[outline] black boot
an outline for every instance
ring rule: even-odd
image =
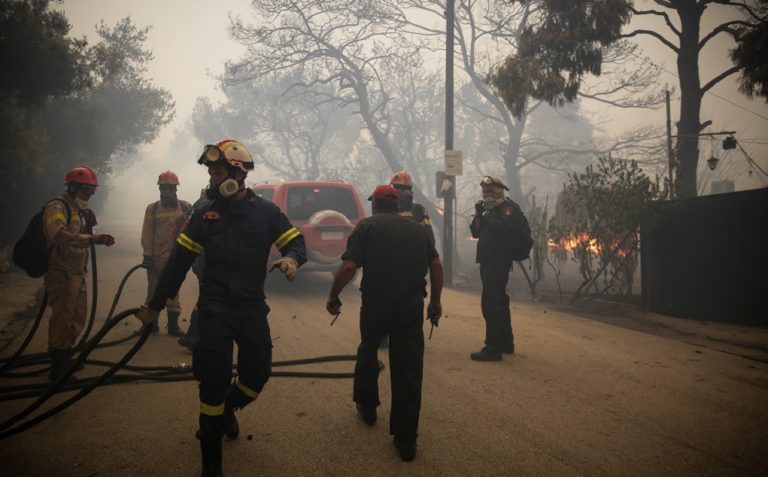
[[[235,413],[235,409],[231,406],[229,404],[225,404],[225,410],[224,414],[225,420],[225,425],[224,432],[227,437],[231,439],[237,438],[239,434],[239,424],[236,418]]]
[[[178,325],[179,314],[172,312],[168,312],[168,335],[176,337],[180,337],[184,336]]]
[[[64,350],[54,349],[50,351],[51,359],[51,368],[49,374],[49,380],[56,381],[61,378],[70,366],[72,351],[67,349]]]
[[[502,361],[502,354],[501,352],[487,346],[480,351],[475,353],[471,353],[471,359],[475,361]]]
[[[201,477],[218,477],[222,476],[222,443],[221,439],[211,439],[207,440],[201,440],[200,442],[202,458],[202,468]]]

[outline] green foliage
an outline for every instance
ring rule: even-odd
[[[737,42],[737,47],[731,51],[730,56],[734,63],[740,67],[741,76],[739,89],[742,93],[751,98],[756,95],[765,98],[768,103],[768,19],[768,0],[761,0],[760,12],[762,19],[754,28],[740,27],[734,35]]]
[[[86,40],[68,38],[69,25],[63,13],[47,11],[48,1],[42,0],[0,0],[0,57],[5,65],[13,65],[13,74],[3,74],[0,83],[0,149],[5,152],[0,160],[0,175],[4,186],[0,191],[0,220],[4,225],[0,237],[0,244],[7,244],[16,239],[32,211],[61,190],[65,172],[77,165],[87,165],[102,173],[100,179],[105,182],[104,173],[126,165],[112,162],[142,143],[150,142],[172,118],[174,106],[170,93],[153,85],[144,78],[147,64],[152,58],[151,52],[143,47],[148,29],[137,28],[127,17],[111,29],[102,22],[97,31],[102,40],[90,46]],[[102,186],[96,200],[103,199],[106,191]]]
[[[63,13],[46,11],[47,2],[37,2],[2,0],[0,4],[0,62],[4,71],[0,78],[0,91],[7,97],[13,96],[19,104],[26,106],[42,104],[49,97],[68,94],[76,88],[79,70],[76,60],[78,53],[78,45],[67,37],[69,25]]]
[[[603,56],[602,47],[619,39],[622,27],[629,22],[631,2],[627,0],[541,0],[538,20],[531,21],[520,37],[517,53],[506,58],[504,62],[489,74],[488,81],[515,117],[522,117],[528,97],[545,100],[552,106],[561,106],[575,99],[583,78],[587,74],[600,75]]]
[[[646,226],[654,220],[655,214],[652,203],[668,196],[667,184],[662,184],[657,176],[655,181],[648,177],[635,162],[601,157],[596,165],[588,165],[584,172],[569,175],[569,181],[558,201],[558,212],[549,224],[549,238],[562,249],[570,249],[579,267],[583,282],[574,296],[574,301],[581,292],[593,289],[598,293],[604,293],[611,289],[624,293],[631,293],[634,273],[638,262],[640,225]]]

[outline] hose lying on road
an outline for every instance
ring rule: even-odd
[[[105,343],[100,342],[118,323],[138,312],[138,308],[128,309],[112,317],[128,277],[143,265],[136,265],[127,272],[120,283],[105,323],[92,339],[86,340],[94,320],[96,307],[94,282],[94,297],[89,325],[76,349],[80,351],[61,378],[52,384],[47,382],[3,387],[0,391],[0,401],[4,401],[37,397],[37,399],[17,414],[0,423],[0,441],[25,430],[62,411],[84,397],[100,385],[145,381],[174,382],[194,380],[190,364],[183,363],[171,366],[137,366],[126,365],[146,341],[151,331],[151,326],[143,326],[141,333]],[[46,373],[50,368],[50,357],[47,352],[21,356],[38,328],[47,303],[47,294],[44,294],[34,324],[25,340],[13,356],[0,360],[0,376],[16,378],[31,377]],[[138,339],[119,362],[86,359],[94,349],[120,344],[134,338]],[[337,379],[353,378],[353,372],[272,371],[271,377],[291,377]],[[272,367],[278,367],[340,361],[356,361],[355,355],[335,355],[273,362]],[[55,394],[76,390],[80,391],[58,405],[33,418],[18,424],[23,419],[31,414]],[[107,367],[107,371],[100,376],[82,379],[70,379],[73,373],[84,364]],[[28,372],[14,372],[10,370],[24,367],[41,365],[47,367]],[[119,369],[137,374],[116,374]],[[95,283],[95,253],[92,247]],[[379,360],[379,368],[383,370],[384,364]]]

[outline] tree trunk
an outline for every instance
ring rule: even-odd
[[[697,193],[697,169],[699,157],[698,136],[701,129],[700,115],[701,101],[701,88],[698,63],[700,22],[703,8],[697,4],[697,0],[686,0],[679,2],[677,10],[681,23],[680,45],[677,60],[681,99],[677,144],[677,175],[675,187],[679,198],[695,197]]]
[[[527,116],[525,114],[516,120],[513,125],[509,123],[507,127],[509,142],[503,156],[506,178],[506,182],[510,190],[509,195],[513,200],[522,206],[523,195],[522,188],[517,160],[519,153],[521,143],[521,139],[524,132]]]

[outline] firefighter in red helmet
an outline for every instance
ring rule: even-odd
[[[96,175],[93,170],[86,166],[79,166],[70,170],[65,177],[66,189],[61,195],[47,203],[43,213],[43,230],[51,252],[49,257],[48,268],[44,276],[44,284],[52,312],[49,322],[48,347],[51,357],[51,368],[48,379],[55,380],[60,378],[69,366],[73,352],[73,348],[85,324],[87,308],[87,284],[86,280],[88,256],[87,251],[91,243],[110,246],[116,241],[110,234],[95,234],[92,230],[96,223],[95,215],[88,207],[88,201],[94,193],[99,184]]]
[[[167,170],[159,175],[157,183],[160,193],[160,200],[152,203],[146,207],[142,229],[141,242],[143,253],[143,266],[147,269],[148,283],[147,301],[151,298],[156,286],[160,272],[165,265],[167,261],[174,243],[186,216],[191,209],[190,203],[177,199],[177,189],[180,184],[178,177],[174,172]],[[167,310],[167,322],[168,334],[177,337],[183,336],[178,324],[181,311],[178,295],[169,299],[166,304]],[[156,321],[153,326],[153,332],[159,332],[159,327]]]
[[[433,243],[435,240],[429,215],[425,207],[420,204],[413,202],[413,181],[407,170],[401,170],[392,177],[390,184],[400,193],[399,204],[399,215],[407,217],[424,226]]]

